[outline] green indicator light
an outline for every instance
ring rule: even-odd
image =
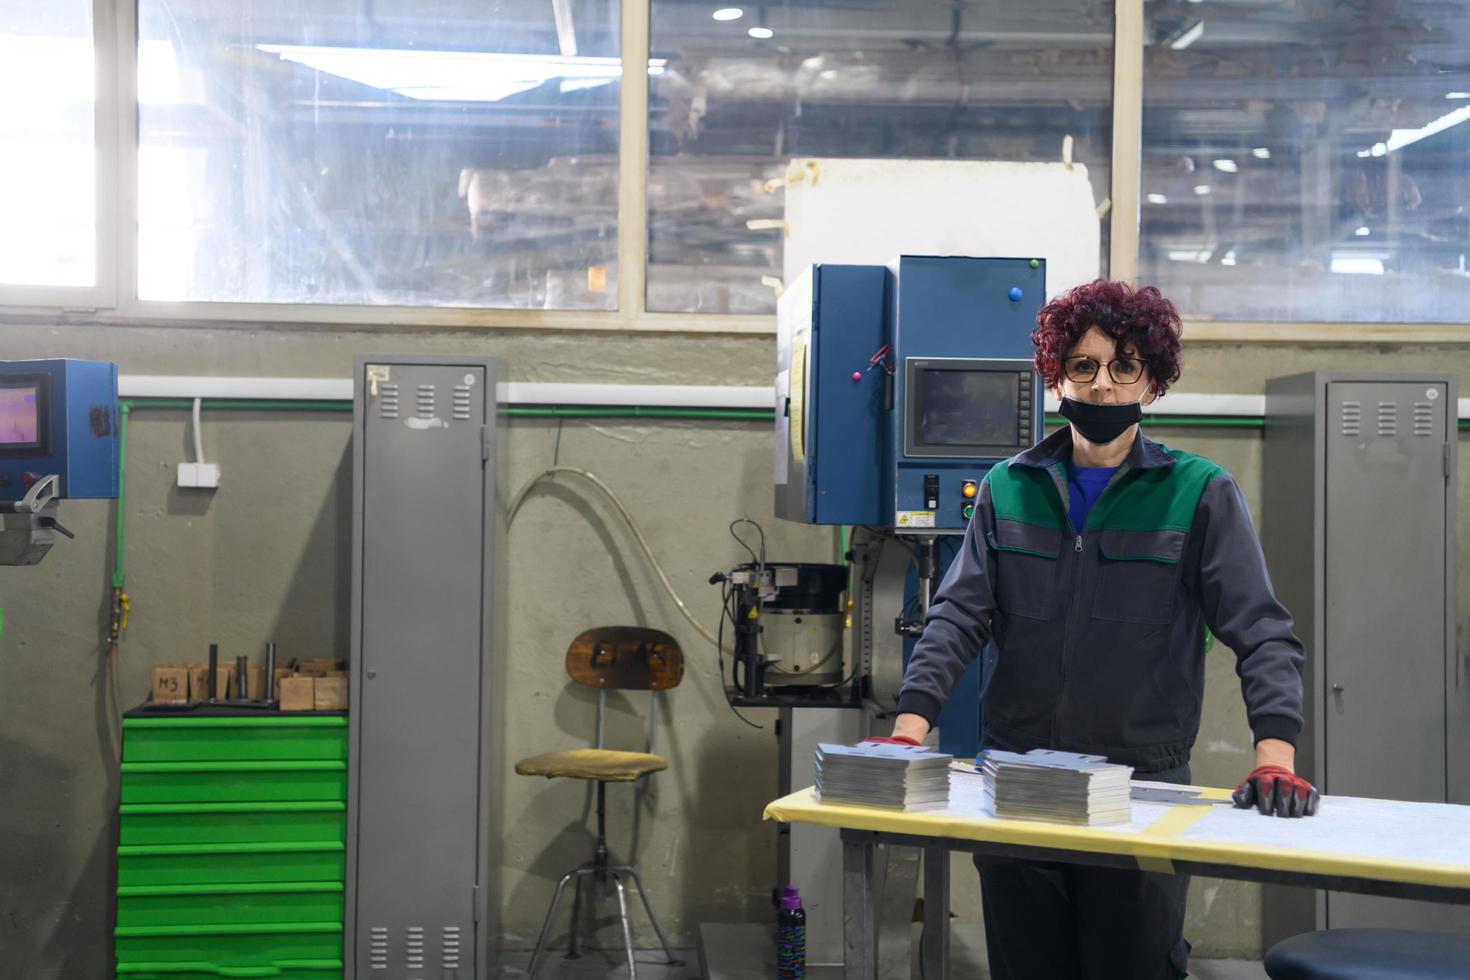
[[[1031,259],[1029,263],[1030,268],[1035,269],[1039,268],[1039,260],[1035,259]]]
[[[975,509],[974,505],[970,503],[966,503],[962,509],[962,515],[967,520],[972,518]]]

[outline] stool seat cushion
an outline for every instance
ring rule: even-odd
[[[1439,980],[1470,977],[1470,935],[1394,929],[1330,929],[1311,932],[1282,941],[1273,947],[1264,958],[1265,972],[1273,980]]]
[[[542,754],[521,760],[515,766],[516,773],[522,775],[537,775],[549,778],[573,778],[609,782],[614,781],[633,782],[651,773],[665,770],[669,764],[665,758],[654,754],[588,748]]]

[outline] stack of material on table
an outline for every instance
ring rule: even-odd
[[[816,786],[819,802],[868,806],[907,811],[938,810],[947,808],[949,800],[949,764],[953,757],[919,746],[866,742],[857,745],[819,744],[816,756]]]
[[[991,750],[979,757],[985,777],[985,801],[995,816],[1082,825],[1095,825],[1128,822],[1131,817],[1130,795],[1132,767],[1108,763],[1104,757],[1039,749],[1023,754]]]

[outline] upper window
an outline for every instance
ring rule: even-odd
[[[139,0],[138,292],[144,300],[570,309],[616,309],[619,22],[617,0],[516,0],[480,5],[444,0],[381,0],[365,4],[304,4],[282,0]],[[26,82],[26,101],[33,102],[36,84]]]
[[[96,284],[96,157],[94,147],[95,79],[91,0],[0,0],[0,217],[0,285],[90,287]]]
[[[1151,3],[1147,9],[1139,278],[1159,285],[1187,315],[1237,320],[1463,322],[1470,318],[1470,167],[1470,1],[1388,0],[1368,6],[1337,0],[1308,4]]]
[[[651,29],[649,220],[648,309],[724,313],[769,313],[775,310],[775,294],[761,279],[782,275],[782,244],[783,193],[767,193],[764,182],[784,174],[792,158],[817,157],[1055,162],[1062,159],[1064,137],[1073,136],[1073,160],[1086,164],[1097,201],[1109,196],[1113,22],[1113,5],[1105,0],[1052,0],[980,6],[911,0],[855,0],[839,3],[652,0]],[[1107,220],[1103,220],[1101,254],[1107,255]]]

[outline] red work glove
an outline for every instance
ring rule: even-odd
[[[1319,802],[1319,794],[1315,787],[1282,765],[1262,765],[1253,770],[1231,795],[1236,808],[1248,808],[1254,805],[1261,814],[1292,818],[1315,815]]]
[[[913,746],[921,746],[922,744],[919,740],[908,736],[903,736],[880,737],[870,737],[863,740],[866,743],[872,743],[893,744]]]

